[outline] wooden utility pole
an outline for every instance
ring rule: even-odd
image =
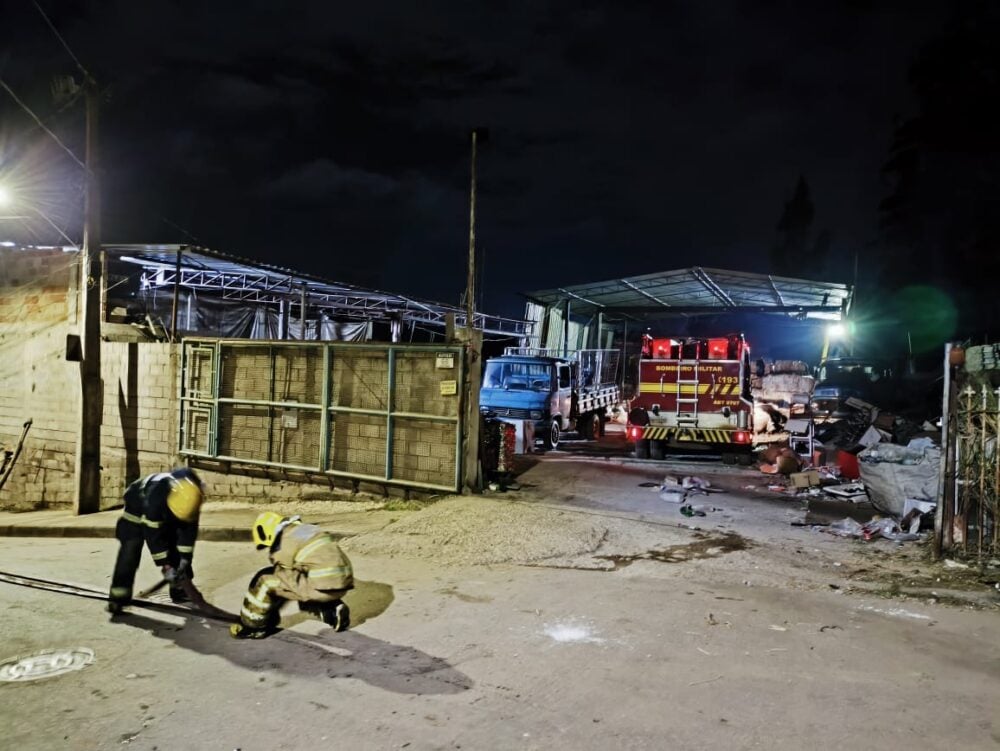
[[[474,128],[471,135],[470,225],[466,296],[466,326],[458,335],[467,347],[467,357],[465,381],[463,385],[464,401],[464,475],[462,486],[472,492],[481,492],[482,480],[479,461],[479,429],[480,425],[479,402],[479,380],[481,376],[481,358],[482,334],[475,331],[475,259],[476,247],[475,228],[477,147],[479,131]]]
[[[82,298],[82,331],[83,357],[80,368],[81,380],[81,395],[80,428],[77,445],[76,468],[77,489],[75,511],[79,515],[100,511],[101,485],[100,471],[102,414],[103,410],[103,384],[101,376],[101,296],[102,278],[100,261],[100,214],[98,122],[99,93],[96,82],[88,76],[85,80],[86,108],[86,179],[84,236],[79,284]]]
[[[469,243],[466,296],[466,328],[474,328],[475,299],[474,295],[475,289],[475,252],[476,248],[475,231],[476,183],[477,130],[473,129],[471,136],[471,174],[470,197],[470,220]]]

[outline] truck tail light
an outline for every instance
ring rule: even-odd
[[[637,440],[641,438],[642,434],[642,428],[638,426],[630,426],[627,431],[628,437],[632,440]]]
[[[735,431],[734,436],[734,442],[739,443],[749,443],[749,433],[746,431]]]

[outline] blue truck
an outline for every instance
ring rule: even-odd
[[[526,348],[507,348],[502,356],[486,361],[480,397],[480,410],[504,420],[521,420],[533,423],[535,436],[540,437],[547,449],[557,447],[564,432],[575,430],[585,440],[602,436],[608,409],[620,403],[621,393],[617,381],[619,354],[618,350],[581,350],[569,353],[553,350]]]

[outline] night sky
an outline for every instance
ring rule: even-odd
[[[832,232],[831,261],[817,270],[804,261],[800,276],[849,281],[855,251],[863,251],[876,235],[878,206],[888,189],[879,171],[888,158],[895,122],[914,107],[906,73],[923,41],[944,21],[945,6],[923,10],[915,3],[654,2],[343,3],[207,2],[38,2],[106,93],[102,123],[105,242],[189,242],[350,282],[456,303],[464,287],[468,234],[469,128],[488,125],[491,142],[481,151],[478,237],[485,267],[484,308],[516,316],[523,311],[520,291],[695,265],[765,272],[779,217],[801,174],[807,179],[815,209],[814,230]],[[3,0],[0,28],[0,77],[81,156],[83,102],[53,98],[51,79],[77,69],[30,0]],[[0,180],[13,181],[77,237],[82,173],[31,121],[4,91],[0,91]],[[6,222],[0,232],[19,240],[57,241],[41,224]]]

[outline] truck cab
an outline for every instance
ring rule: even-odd
[[[485,365],[480,395],[480,409],[504,420],[524,420],[533,423],[535,435],[541,437],[547,448],[556,448],[564,431],[577,430],[584,439],[596,438],[600,433],[606,409],[617,403],[620,393],[612,375],[617,368],[617,352],[606,353],[602,350],[587,350],[561,357],[548,350],[533,350],[510,348],[503,356],[488,360]]]
[[[541,435],[547,444],[558,445],[560,432],[569,427],[567,423],[571,409],[573,376],[572,363],[554,358],[502,356],[488,361],[485,366],[479,406],[499,417],[533,421],[537,435]]]
[[[830,358],[823,361],[816,370],[817,384],[812,397],[811,409],[814,416],[839,419],[853,412],[847,404],[847,399],[854,398],[881,406],[893,400],[893,374],[887,364],[878,360],[859,358]]]

